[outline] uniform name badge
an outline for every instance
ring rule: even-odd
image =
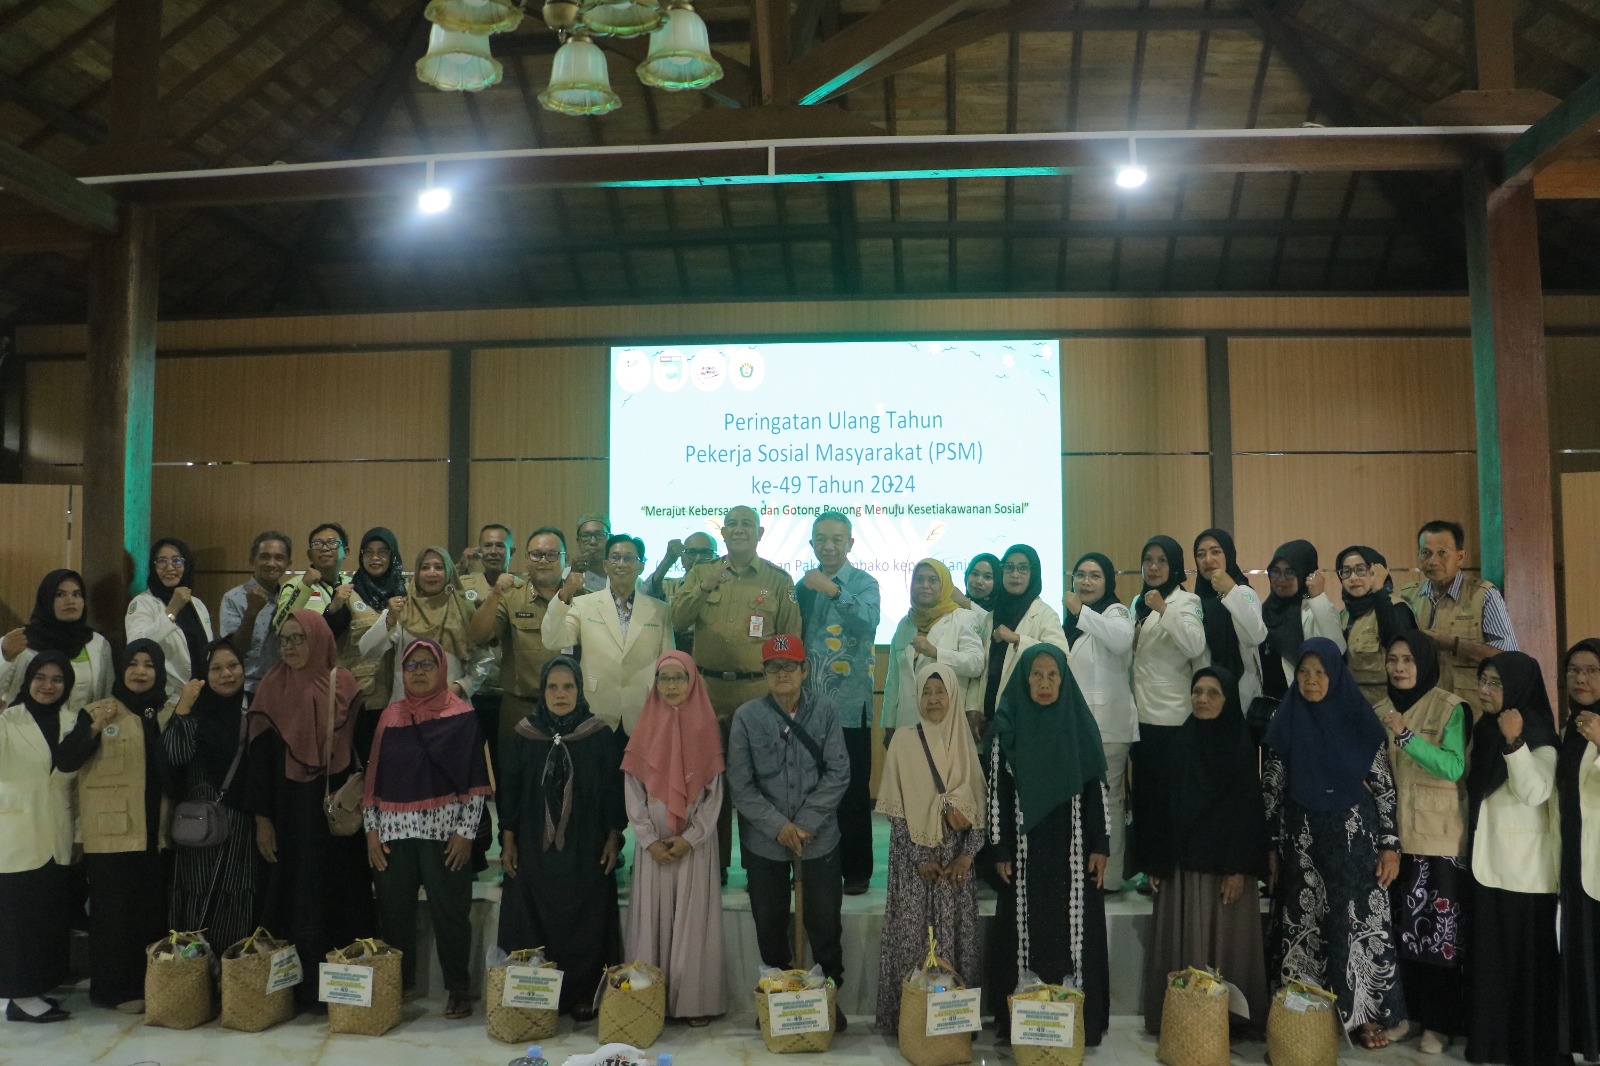
[[[752,614],[749,619],[749,630],[748,635],[752,638],[763,639],[765,636],[765,616],[760,614]]]

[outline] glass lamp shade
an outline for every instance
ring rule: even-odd
[[[585,0],[582,6],[580,19],[584,27],[594,34],[622,37],[631,37],[653,32],[663,24],[663,13],[656,0]]]
[[[722,78],[723,69],[710,53],[707,29],[703,20],[691,7],[684,5],[670,9],[662,26],[652,34],[647,58],[637,69],[638,76],[644,84],[672,91],[700,89]]]
[[[448,30],[436,24],[432,27],[428,52],[416,65],[417,77],[425,83],[444,91],[477,91],[500,82],[502,75],[502,65],[491,56],[489,37]]]
[[[453,31],[483,35],[505,32],[515,29],[522,22],[522,12],[503,0],[431,0],[425,10],[425,17],[436,25]]]
[[[537,97],[543,107],[552,111],[573,116],[606,114],[620,106],[620,98],[611,90],[604,52],[592,42],[583,36],[575,36],[559,47],[554,59],[551,79],[548,88]]]

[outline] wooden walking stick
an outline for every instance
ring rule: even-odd
[[[803,884],[803,867],[801,858],[798,853],[792,862],[794,899],[793,932],[793,959],[791,966],[796,969],[805,969],[804,964],[806,941],[803,912],[804,895]]]

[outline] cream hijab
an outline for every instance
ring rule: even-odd
[[[935,724],[922,719],[918,728],[898,728],[887,751],[876,807],[880,813],[905,819],[912,842],[925,847],[940,847],[949,831],[943,814],[947,806],[962,812],[975,827],[981,825],[985,806],[985,786],[978,754],[960,706],[960,684],[954,669],[946,663],[930,663],[916,674],[913,691],[920,715],[920,696],[927,679],[937,676],[942,680],[950,703],[943,720]],[[940,793],[928,763],[929,754],[945,787]],[[927,742],[927,754],[918,735],[919,728]]]

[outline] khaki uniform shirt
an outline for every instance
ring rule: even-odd
[[[571,649],[549,650],[544,646],[541,629],[550,600],[539,595],[531,582],[526,582],[502,597],[498,603],[495,630],[501,690],[504,694],[530,700],[538,697],[540,673],[547,662],[561,653],[570,653]]]
[[[468,573],[459,576],[460,586],[464,596],[475,609],[487,601],[492,585],[483,573]],[[501,644],[497,641],[491,650],[493,659],[487,678],[475,694],[499,697],[502,693],[501,670],[503,652]]]
[[[727,565],[725,558],[701,564],[686,576],[672,603],[671,616],[674,630],[693,630],[694,657],[704,676],[708,693],[718,718],[726,723],[741,704],[767,694],[760,648],[767,639],[780,633],[801,635],[801,619],[792,579],[784,570],[758,557],[741,573],[708,594],[702,585],[712,572]],[[727,673],[747,676],[732,678],[717,676]]]

